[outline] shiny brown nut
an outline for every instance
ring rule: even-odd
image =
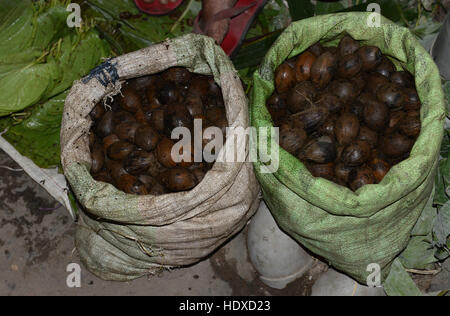
[[[165,119],[165,126],[169,133],[170,134],[172,130],[178,127],[193,128],[193,124],[194,122],[189,112],[185,106],[181,104],[175,104],[167,107],[166,111],[164,115]]]
[[[136,122],[133,122],[129,123],[123,123],[119,125],[116,126],[114,130],[114,134],[118,136],[120,140],[126,141],[132,143],[134,143],[136,132],[136,131],[139,127],[139,124]]]
[[[389,109],[387,105],[383,103],[375,101],[373,101],[366,104],[364,108],[363,118],[366,125],[373,130],[380,132],[384,130],[389,122],[390,117],[390,113]]]
[[[365,89],[365,91],[371,94],[376,94],[380,88],[389,83],[389,80],[385,77],[378,73],[372,73],[367,76],[367,83]]]
[[[366,141],[370,145],[372,149],[376,148],[378,145],[379,138],[377,133],[366,126],[361,126],[360,129],[360,131],[357,139],[361,141]]]
[[[421,102],[417,92],[416,90],[411,88],[408,88],[403,90],[403,91],[405,98],[405,103],[404,107],[405,111],[418,110],[420,110],[421,106]]]
[[[116,126],[125,123],[131,123],[136,122],[136,119],[134,115],[129,112],[125,111],[117,111],[119,112],[114,112],[114,117],[113,122],[115,127]]]
[[[391,134],[397,131],[399,128],[402,122],[405,118],[406,117],[406,113],[403,111],[396,111],[391,113],[388,125],[386,131],[385,129],[385,133],[386,135]]]
[[[341,40],[338,46],[338,51],[339,55],[343,57],[349,55],[356,53],[360,47],[360,43],[352,38],[350,35],[345,35]]]
[[[354,101],[358,95],[354,85],[351,82],[343,80],[336,80],[331,82],[330,87],[330,91],[341,99],[343,103],[349,103]]]
[[[137,78],[130,79],[128,82],[130,87],[141,93],[145,92],[146,89],[152,86],[155,86],[160,79],[161,78],[157,75],[148,75],[150,76],[145,76]]]
[[[210,83],[208,79],[203,76],[197,76],[193,77],[190,83],[188,93],[190,95],[196,96],[203,97],[209,94],[210,88]]]
[[[367,162],[371,156],[372,151],[371,150],[370,144],[364,141],[356,141],[346,147],[343,151],[341,159],[344,164],[351,167],[355,167],[360,166]]]
[[[374,70],[379,66],[382,61],[383,55],[380,49],[376,47],[372,46],[362,46],[357,52],[361,60],[362,64],[362,69],[366,71],[370,71]]]
[[[135,146],[125,141],[120,141],[111,145],[107,150],[108,157],[113,160],[119,161],[122,160],[126,159],[129,154],[135,149]]]
[[[136,113],[142,106],[141,99],[138,93],[132,88],[128,86],[122,90],[122,94],[120,97],[120,106],[125,110],[132,113]]]
[[[96,143],[93,146],[91,157],[92,156],[91,170],[90,170],[92,174],[94,174],[98,173],[103,169],[104,163],[104,153],[102,145],[98,142],[94,142]]]
[[[121,176],[117,182],[117,185],[119,189],[128,194],[139,195],[147,195],[148,193],[144,184],[135,177],[131,175],[127,174]]]
[[[281,125],[279,133],[280,141],[280,146],[288,152],[293,155],[297,155],[297,154],[304,144],[307,138],[306,132],[301,128],[294,126],[291,124],[286,123]]]
[[[347,145],[354,141],[357,137],[359,133],[360,129],[360,123],[358,118],[356,115],[349,113],[343,113],[337,120],[335,128],[335,132],[336,138],[339,144],[343,145]]]
[[[310,79],[311,75],[311,70],[312,66],[316,60],[316,56],[312,53],[308,51],[306,51],[298,57],[295,65],[296,79],[298,81],[305,81]]]
[[[193,117],[197,115],[200,115],[204,114],[204,108],[202,99],[198,96],[187,96],[184,103],[190,115]]]
[[[326,164],[332,162],[334,162],[337,156],[337,151],[335,142],[328,136],[324,136],[317,139],[315,139],[306,144],[297,157],[302,161],[306,160],[307,161],[314,162],[320,164]]]
[[[107,149],[113,144],[121,140],[119,138],[117,135],[113,134],[112,134],[108,136],[104,138],[103,138],[102,142],[103,144],[103,148],[104,152],[107,152]]]
[[[164,131],[165,129],[165,111],[160,109],[159,109],[151,112],[150,123],[151,126],[156,130],[160,132]]]
[[[313,100],[315,97],[317,92],[313,85],[310,81],[302,81],[297,83],[293,89],[288,93],[287,102],[288,108],[291,113],[297,113],[302,111],[313,105]]]
[[[284,100],[280,95],[275,92],[274,93],[267,101],[267,108],[274,122],[278,122],[282,119],[288,115],[286,102]]]
[[[387,57],[383,57],[383,59],[381,63],[376,69],[375,71],[380,74],[384,76],[389,79],[392,73],[396,72],[396,68],[392,61],[388,58]]]
[[[175,67],[168,69],[162,73],[162,79],[167,81],[171,81],[178,84],[187,84],[191,78],[191,74],[186,68],[178,67]]]
[[[311,70],[311,80],[321,88],[327,86],[332,79],[336,71],[337,60],[335,55],[328,51],[317,58]]]
[[[139,181],[143,183],[148,193],[148,195],[159,196],[168,193],[168,190],[152,176],[143,174],[145,175],[140,175],[138,178]]]
[[[91,112],[90,115],[91,118],[96,121],[102,118],[105,113],[105,108],[101,101],[100,103],[97,104]]]
[[[414,78],[410,73],[403,71],[398,71],[400,72],[395,72],[391,74],[390,81],[395,84],[402,87],[407,88],[412,88],[414,85]]]
[[[360,71],[360,73],[350,79],[350,81],[355,87],[358,95],[360,95],[365,88],[367,83],[367,77],[365,73],[361,73]]]
[[[318,132],[323,136],[329,136],[333,138],[335,137],[335,130],[336,122],[338,117],[336,115],[332,115],[334,116],[331,116],[319,127]]]
[[[124,167],[123,161],[116,161],[108,159],[105,160],[106,168],[106,169],[108,173],[115,182],[119,180],[122,175],[127,174],[127,173]]]
[[[389,171],[391,167],[386,161],[379,159],[374,159],[369,163],[369,167],[373,170],[373,174],[377,183],[380,183],[384,178]]]
[[[125,170],[130,174],[137,176],[147,171],[148,169],[154,161],[154,156],[152,153],[141,150],[136,150],[129,154],[124,163]]]
[[[197,167],[190,170],[195,177],[197,181],[197,183],[201,183],[206,175],[206,173],[204,169],[199,167]]]
[[[366,166],[363,167],[355,169],[351,172],[349,181],[351,189],[356,192],[357,190],[366,185],[373,184],[375,184],[375,178],[373,174],[372,169]]]
[[[345,165],[344,163],[340,162],[335,167],[335,172],[336,180],[337,178],[339,184],[345,186],[347,185],[349,181],[350,173],[353,171],[354,167],[350,167]]]
[[[181,96],[179,91],[174,83],[170,82],[165,82],[161,88],[160,88],[158,96],[158,100],[162,103],[160,104],[166,105],[173,104],[179,102]]]
[[[323,178],[328,180],[333,181],[335,177],[335,166],[333,162],[325,164],[319,164],[308,162],[305,165],[312,175],[314,177],[319,178]]]
[[[338,97],[330,93],[324,93],[317,102],[317,105],[320,106],[325,107],[331,113],[337,113],[341,111],[343,107],[343,103],[342,102]]]
[[[137,129],[135,134],[134,143],[139,147],[146,151],[151,151],[155,149],[160,139],[159,135],[154,129],[147,125],[142,125]]]
[[[296,81],[296,75],[295,71],[290,65],[285,62],[278,67],[275,73],[275,86],[278,93],[283,94],[289,91],[294,85]]]
[[[353,114],[359,118],[357,119],[363,120],[364,110],[364,106],[361,102],[357,101],[351,103],[346,106],[345,111]]]
[[[403,108],[405,102],[405,98],[404,94],[402,90],[398,88],[398,86],[392,84],[388,84],[383,86],[377,91],[377,99],[381,102],[385,103],[391,110],[398,110]]]
[[[177,167],[167,171],[162,174],[161,179],[163,183],[170,191],[175,192],[187,191],[193,189],[198,183],[196,178],[193,173],[186,169]]]
[[[356,54],[350,54],[343,57],[339,60],[337,73],[340,77],[350,79],[357,75],[361,70],[362,68],[362,63],[358,55]]]
[[[400,131],[405,135],[409,137],[414,138],[418,137],[421,131],[421,122],[420,118],[414,117],[408,117],[404,120],[403,120],[400,126]]]
[[[148,174],[153,177],[157,178],[158,177],[160,173],[164,172],[167,168],[162,165],[158,160],[156,151],[152,151],[154,152],[151,152],[149,158],[151,158],[151,162],[146,172]]]
[[[165,195],[166,194],[170,192],[160,183],[159,182],[155,182],[151,189],[148,193],[148,195],[157,196]]]
[[[144,112],[144,106],[143,108],[138,110],[135,115],[136,122],[140,124],[140,125],[144,125],[148,123],[147,118],[146,112]]]
[[[299,120],[303,125],[306,132],[311,132],[319,127],[326,121],[329,116],[329,111],[325,107],[319,106],[315,106],[303,111],[295,114],[291,116],[291,119]]]
[[[411,118],[415,118],[419,119],[421,118],[421,114],[419,110],[411,110],[407,112],[406,113],[406,117],[407,119]]]
[[[382,142],[381,147],[386,155],[391,158],[399,158],[403,157],[409,153],[414,145],[414,141],[407,137],[399,133],[394,133],[384,137]]]
[[[114,184],[114,181],[108,173],[109,172],[103,171],[100,172],[96,174],[92,174],[94,175],[92,176],[95,181],[102,182],[110,184]]]
[[[108,111],[102,118],[97,125],[96,130],[97,135],[102,138],[103,138],[113,133],[114,125],[113,120],[114,116],[113,112]]]
[[[307,50],[312,53],[317,57],[321,56],[324,52],[324,48],[320,43],[316,43]]]
[[[159,142],[159,143],[156,150],[158,160],[164,167],[169,168],[173,168],[177,165],[174,161],[172,157],[172,147],[174,146],[174,142],[169,139],[165,137]]]

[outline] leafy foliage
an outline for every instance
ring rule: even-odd
[[[33,108],[29,117],[18,124],[12,126],[4,136],[21,154],[28,157],[32,157],[33,161],[41,168],[48,168],[60,165],[60,127],[64,106],[64,102],[68,93],[67,91],[54,97],[48,101]]]

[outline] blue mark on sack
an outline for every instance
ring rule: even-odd
[[[110,84],[115,84],[119,79],[118,71],[115,64],[111,63],[111,60],[108,60],[102,64],[91,71],[90,74],[83,78],[82,81],[83,84],[87,84],[89,82],[95,77],[105,88]]]

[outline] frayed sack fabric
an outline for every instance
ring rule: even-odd
[[[75,84],[66,100],[61,131],[62,163],[65,174],[83,210],[80,215],[81,219],[76,234],[76,246],[82,261],[90,271],[102,279],[124,281],[156,273],[166,268],[180,267],[196,263],[210,254],[243,228],[259,206],[259,188],[251,163],[240,162],[234,163],[216,162],[201,183],[191,191],[157,196],[136,196],[123,193],[111,185],[93,180],[89,172],[91,164],[88,136],[92,122],[88,115],[98,102],[118,93],[124,80],[160,72],[174,66],[186,67],[191,72],[213,76],[222,89],[229,127],[249,127],[247,100],[239,78],[231,62],[222,50],[212,39],[197,35],[188,35],[129,54],[112,59],[92,71],[90,75]],[[224,150],[234,145],[228,138]],[[249,148],[240,148],[248,153]]]
[[[421,113],[422,131],[412,151],[410,158],[393,167],[380,184],[364,186],[356,192],[321,178],[314,178],[306,168],[297,158],[280,148],[279,170],[271,174],[262,172],[263,162],[255,162],[255,170],[263,192],[263,196],[281,228],[313,252],[324,258],[333,266],[365,284],[378,265],[382,270],[382,281],[386,278],[394,260],[407,246],[413,229],[432,194],[438,158],[443,135],[443,128],[445,116],[444,99],[439,72],[432,59],[408,29],[399,26],[380,16],[381,22],[379,27],[373,25],[370,13],[342,13],[315,17],[294,23],[280,36],[268,53],[259,69],[255,74],[251,105],[251,124],[260,129],[273,127],[271,117],[265,105],[267,99],[274,91],[274,70],[284,61],[299,54],[318,41],[328,46],[335,46],[346,32],[364,45],[374,45],[393,58],[397,65],[414,74],[418,92],[423,105]]]

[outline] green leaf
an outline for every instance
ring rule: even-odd
[[[437,242],[440,247],[446,246],[448,237],[450,236],[450,201],[448,201],[445,205],[438,210],[437,218],[434,227],[433,232]]]
[[[296,21],[310,17],[314,16],[314,7],[310,0],[288,0],[289,8],[291,16],[293,21]]]
[[[60,127],[64,106],[64,102],[68,93],[67,91],[33,108],[30,116],[19,124],[11,127],[3,137],[9,142],[23,155],[33,160],[40,168],[48,168],[60,165]]]
[[[22,51],[30,46],[32,42],[33,30],[33,8],[30,0],[15,1],[1,0],[0,2],[0,6],[5,14],[0,14],[0,55],[11,54]]]
[[[440,161],[438,170],[436,178],[436,191],[434,203],[438,205],[442,206],[446,204],[450,197],[450,158],[448,158]]]
[[[383,284],[385,292],[390,296],[423,296],[423,295],[409,275],[403,266],[400,260],[396,259],[393,263],[389,274],[387,278]]]
[[[405,268],[410,269],[429,270],[433,268],[433,264],[438,260],[435,257],[435,250],[431,242],[431,236],[419,236],[411,238],[408,246],[400,256],[400,260]]]
[[[437,209],[433,205],[433,196],[430,196],[429,200],[415,226],[411,233],[411,238],[406,249],[402,253],[399,258],[405,268],[413,269],[428,270],[433,268],[432,264],[436,262],[432,232],[437,216]]]

